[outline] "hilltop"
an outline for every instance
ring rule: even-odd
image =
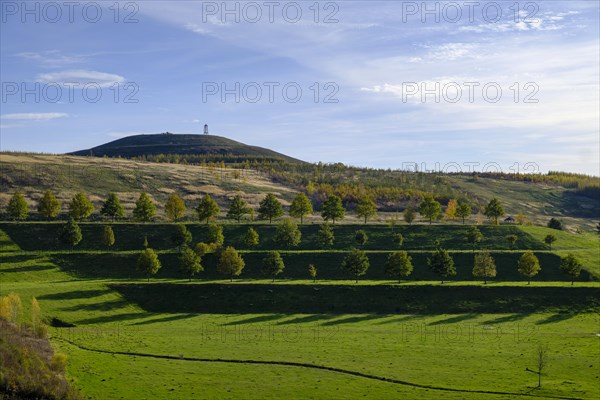
[[[160,134],[146,134],[130,136],[119,139],[88,149],[67,153],[70,155],[83,156],[137,158],[145,158],[149,156],[170,155],[199,155],[213,157],[224,158],[226,162],[235,159],[241,158],[291,162],[301,162],[301,161],[269,149],[244,144],[224,137],[211,135],[162,133]]]

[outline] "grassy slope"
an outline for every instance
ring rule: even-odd
[[[328,250],[348,250],[358,246],[354,239],[356,230],[364,230],[369,236],[368,243],[362,247],[366,250],[388,250],[396,248],[407,250],[434,250],[438,247],[455,250],[472,250],[471,245],[465,241],[465,234],[470,226],[454,225],[428,225],[398,226],[393,230],[383,225],[337,225],[333,228],[335,239],[333,247],[323,249],[318,240],[319,225],[299,225],[302,236],[301,244],[289,250],[311,250],[315,251]],[[163,250],[174,248],[170,238],[177,228],[175,224],[111,223],[80,223],[84,240],[77,246],[77,250],[106,250],[102,245],[103,225],[113,225],[116,241],[112,251],[140,250],[145,235],[153,248]],[[50,223],[0,223],[0,229],[6,231],[23,250],[69,250],[69,247],[57,242],[57,238],[64,222]],[[272,225],[264,224],[229,224],[223,226],[226,245],[230,245],[243,250],[271,250],[279,247],[274,241],[277,224]],[[516,226],[478,226],[485,239],[478,244],[478,248],[498,250],[513,250],[505,236],[515,234],[518,238],[514,249],[546,250],[547,248],[541,240]],[[203,224],[186,224],[192,234],[193,242],[207,241],[208,228]],[[245,236],[249,227],[253,227],[260,235],[260,244],[256,247],[250,247],[245,244]],[[393,233],[402,233],[404,240],[402,247],[398,248],[393,242]]]
[[[572,234],[565,232],[542,227],[527,226],[520,228],[525,232],[534,238],[541,241],[549,234],[555,235],[557,240],[552,247],[559,255],[563,256],[569,253],[572,253],[579,257],[584,264],[586,269],[595,277],[600,277],[600,239],[596,233],[589,232],[581,234]]]
[[[495,197],[499,199],[508,214],[514,216],[519,213],[523,213],[532,223],[545,226],[551,217],[557,217],[564,221],[568,228],[574,231],[577,226],[587,230],[592,230],[600,217],[600,203],[596,200],[581,196],[574,195],[563,187],[544,184],[520,182],[488,178],[480,178],[475,181],[468,177],[462,176],[451,176],[446,179],[451,180],[456,187],[481,199],[484,203]]]
[[[297,190],[273,182],[269,176],[258,175],[253,171],[242,171],[242,177],[236,178],[232,169],[210,169],[193,166],[139,162],[125,159],[0,153],[0,185],[2,189],[0,196],[0,209],[4,210],[10,196],[17,189],[22,190],[30,201],[32,210],[39,196],[46,189],[53,190],[62,202],[65,212],[67,203],[75,192],[82,191],[92,194],[92,198],[98,208],[108,192],[117,192],[129,214],[140,191],[148,191],[159,203],[164,204],[169,193],[174,191],[183,196],[190,210],[188,216],[193,217],[191,208],[195,207],[199,198],[206,192],[217,198],[222,207],[226,207],[230,198],[240,192],[252,206],[256,207],[262,195],[267,192],[274,192],[285,202],[289,202]],[[552,216],[562,218],[570,230],[580,227],[591,231],[600,217],[600,204],[592,199],[575,196],[562,187],[487,178],[480,178],[476,181],[464,176],[446,176],[458,193],[466,193],[484,203],[496,196],[504,204],[507,214],[512,215],[522,212],[536,224],[545,225]],[[381,214],[378,219],[384,221],[390,216]],[[357,222],[350,213],[347,220]],[[162,207],[158,207],[159,217],[163,214]]]
[[[516,393],[530,392],[536,377],[524,371],[526,367],[533,368],[534,350],[538,343],[549,344],[551,351],[551,364],[542,390],[533,393],[595,399],[599,394],[597,372],[597,314],[581,313],[581,308],[567,302],[550,312],[490,314],[484,311],[464,314],[421,315],[367,314],[296,314],[285,311],[267,315],[258,308],[246,314],[221,314],[222,310],[206,314],[187,313],[185,309],[193,300],[182,291],[160,293],[153,283],[141,298],[132,303],[127,296],[111,289],[112,278],[88,280],[81,272],[90,267],[95,256],[68,266],[42,253],[15,252],[18,247],[3,235],[3,256],[0,265],[0,293],[16,291],[25,299],[36,295],[47,317],[54,316],[76,324],[76,329],[53,329],[54,343],[70,355],[69,371],[85,394],[94,398],[191,398],[202,386],[202,396],[210,398],[238,397],[332,398],[370,396],[381,398],[489,398],[482,394],[456,393],[414,388],[333,373],[292,367],[205,363],[124,356],[113,356],[81,350],[64,342],[61,338],[92,348],[189,357],[295,361],[336,367],[423,384],[430,384],[464,390],[495,390]],[[223,285],[215,297],[244,299],[234,288]],[[291,304],[302,299],[284,296],[278,298]],[[159,302],[159,306],[171,305],[169,309],[150,307],[149,301]],[[161,371],[159,379],[146,371]],[[183,287],[203,289],[192,283]],[[104,266],[114,264],[114,259],[108,259]],[[455,288],[457,295],[464,292],[462,288]],[[345,294],[339,301],[353,297]],[[558,288],[559,292],[572,288]]]
[[[82,191],[89,194],[98,212],[108,192],[116,192],[129,216],[141,191],[147,191],[158,204],[157,209],[158,216],[163,217],[163,206],[170,193],[175,192],[182,196],[190,209],[189,214],[193,214],[192,208],[197,206],[198,201],[205,193],[209,193],[224,207],[228,204],[229,198],[240,192],[248,203],[256,207],[266,192],[273,192],[283,200],[289,200],[294,193],[288,188],[274,183],[268,178],[253,171],[234,171],[242,175],[236,177],[233,170],[171,164],[164,164],[117,159],[86,157],[16,154],[2,153],[0,160],[0,210],[4,211],[12,193],[17,190],[21,191],[29,201],[31,210],[35,210],[37,200],[45,190],[52,190],[62,204],[63,212],[67,211],[68,202],[76,192]]]

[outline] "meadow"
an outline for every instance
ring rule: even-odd
[[[56,244],[57,223],[1,223],[0,228],[0,296],[15,291],[25,300],[36,297],[50,326],[51,345],[68,355],[68,375],[86,399],[270,398],[418,398],[422,399],[563,398],[591,399],[599,397],[599,299],[597,237],[562,233],[550,252],[541,241],[548,228],[505,226],[480,226],[486,239],[479,247],[491,250],[498,267],[498,277],[485,285],[471,277],[473,251],[463,238],[464,226],[400,226],[393,229],[406,237],[401,249],[409,251],[415,265],[414,274],[401,284],[382,273],[386,254],[396,249],[390,238],[392,228],[380,225],[342,225],[334,227],[336,242],[332,249],[321,249],[315,239],[317,225],[302,225],[303,242],[298,249],[281,250],[286,268],[274,283],[259,271],[265,252],[273,248],[274,225],[255,225],[264,241],[257,249],[246,248],[241,241],[249,225],[224,225],[226,245],[239,246],[248,267],[232,282],[217,273],[213,254],[203,258],[204,271],[190,282],[178,269],[177,252],[170,240],[173,224],[113,224],[117,241],[110,251],[99,246],[100,223],[81,223],[84,239],[74,250]],[[371,238],[365,247],[372,266],[357,285],[339,266],[351,246],[356,229],[365,229]],[[425,259],[438,244],[451,250],[457,266],[458,275],[443,284],[425,267]],[[158,252],[163,268],[149,281],[134,268],[144,235]],[[516,272],[517,258],[528,248],[535,249],[543,268],[530,285]],[[574,285],[559,271],[560,254],[573,251],[585,256],[585,270]],[[537,375],[526,370],[535,368],[535,352],[540,343],[549,346],[549,365],[542,378],[542,388],[537,388]],[[205,240],[206,225],[188,224],[195,241]],[[320,268],[317,283],[310,280],[305,268],[312,261]],[[512,249],[504,237],[510,233],[520,237]]]

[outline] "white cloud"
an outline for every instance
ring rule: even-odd
[[[45,67],[58,67],[75,64],[81,63],[85,61],[85,57],[78,55],[71,55],[69,56],[61,54],[59,50],[48,50],[50,51],[38,52],[25,52],[17,53],[16,56],[30,61],[34,61],[40,64]]]
[[[56,119],[59,118],[68,117],[68,114],[64,113],[14,113],[10,114],[4,114],[0,116],[0,119],[9,120],[31,120],[35,121]]]
[[[63,85],[68,84],[77,84],[76,89],[88,84],[96,84],[103,88],[110,87],[116,83],[119,84],[123,83],[127,80],[123,76],[102,72],[90,70],[69,70],[57,72],[38,74],[36,81],[43,83],[55,83]]]

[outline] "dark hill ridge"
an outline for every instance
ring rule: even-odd
[[[225,156],[256,158],[262,158],[292,162],[301,162],[301,161],[266,148],[248,145],[223,137],[211,135],[162,133],[164,134],[145,134],[125,137],[90,149],[76,151],[68,154],[77,156],[118,157],[128,158],[166,154],[192,155]]]

